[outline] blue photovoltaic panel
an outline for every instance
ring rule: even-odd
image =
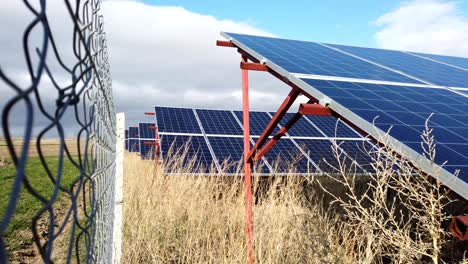
[[[139,139],[129,139],[128,142],[128,150],[131,152],[139,152]]]
[[[249,116],[250,120],[250,132],[252,136],[260,136],[271,120],[271,117],[265,112],[257,112],[251,111]],[[234,111],[235,114],[241,122],[243,125],[243,112],[241,111]],[[277,128],[276,126],[271,135],[275,135],[279,130],[278,126]]]
[[[243,137],[213,137],[209,136],[208,139],[215,155],[218,161],[221,166],[222,170],[228,173],[239,173],[243,174],[243,167],[238,167],[239,163],[243,160]],[[263,161],[261,161],[256,163],[254,171],[261,170],[261,173],[270,173],[268,168]]]
[[[156,141],[154,140],[140,140],[139,145],[140,143],[140,151],[139,151],[141,159],[146,160],[154,160],[155,155],[154,151],[155,147],[154,145],[148,145],[143,143],[148,142],[154,143]]]
[[[199,136],[165,135],[161,138],[161,151],[163,156],[167,161],[170,155],[169,159],[181,162],[177,164],[165,164],[165,171],[169,173],[178,172],[181,166],[184,173],[188,171],[184,171],[190,169],[190,172],[196,173],[199,172],[210,172],[213,160],[207,144],[203,136]]]
[[[297,143],[304,151],[324,173],[340,173],[340,165],[341,163],[345,169],[346,167],[346,172],[355,173],[365,173],[357,166],[356,166],[350,158],[343,155],[340,156],[340,160],[338,160],[333,149],[332,142],[326,139],[317,140],[313,139],[294,139]],[[341,149],[338,153],[343,153]]]
[[[125,150],[128,150],[128,141],[130,140],[126,139],[125,140]]]
[[[242,135],[243,131],[236,120],[231,111],[221,110],[207,110],[197,109],[197,114],[201,122],[203,128],[206,134],[231,135]]]
[[[168,132],[177,133],[201,134],[201,131],[192,109],[183,108],[163,107],[156,107],[155,110],[158,129],[160,133]]]
[[[417,53],[411,52],[411,53],[441,62],[449,64],[455,66],[463,68],[468,70],[468,58],[457,57],[440,55]]]
[[[152,129],[150,128],[155,126],[155,123],[139,123],[139,138],[142,139],[154,139],[155,137],[155,129]]]
[[[341,121],[339,121],[336,117],[332,116],[316,116],[310,115],[305,117],[317,126],[325,135],[329,137],[352,138],[358,138],[362,136],[360,136],[345,124]]]
[[[209,141],[214,153],[222,168],[229,173],[235,173],[238,168],[239,162],[242,161],[243,153],[243,138],[239,137],[208,137],[208,141]],[[243,172],[242,170],[238,172]],[[240,167],[241,169],[244,167]]]
[[[128,129],[125,129],[125,139],[128,139],[129,132]]]
[[[374,122],[377,127],[384,131],[388,131],[391,136],[420,153],[421,135],[425,127],[425,121],[433,113],[429,120],[429,125],[433,132],[437,146],[436,163],[442,165],[446,160],[451,169],[461,168],[460,177],[464,182],[468,180],[468,172],[466,168],[468,161],[468,119],[466,115],[468,111],[468,98],[445,89],[397,86],[376,84],[350,83],[346,82],[330,81],[326,84],[322,81],[318,82],[311,80],[303,80],[326,95],[328,90],[332,86],[343,91],[342,96],[333,96],[332,99],[349,109],[367,121],[379,120],[383,115],[383,122]],[[371,98],[375,95],[379,96],[378,99]]]
[[[311,123],[307,121],[305,116],[303,116],[288,130],[288,134],[293,137],[293,136],[308,137],[324,137],[324,135],[314,127]],[[280,122],[280,125],[283,126],[296,114],[293,113],[286,113],[285,115]],[[270,113],[273,114],[275,113]]]
[[[285,174],[286,173],[315,173],[318,171],[316,169],[293,143],[290,139],[283,138],[277,142],[270,151],[265,154],[265,157],[268,163],[272,166],[273,170],[279,173]]]
[[[359,164],[362,168],[368,172],[375,172],[374,167],[373,169],[372,164],[375,164],[376,158],[372,158],[373,154],[375,154],[376,150],[372,144],[367,141],[363,140],[337,140],[336,143],[348,156]]]
[[[130,138],[138,138],[139,136],[139,128],[137,127],[129,127],[129,131],[128,136]]]
[[[386,50],[369,48],[346,46],[342,45],[326,44],[360,57],[402,72],[437,85],[456,87],[468,87],[468,71],[466,71],[449,66],[402,52],[393,50]],[[365,78],[369,80],[373,78]]]
[[[245,35],[240,34],[226,33],[235,40],[241,43],[282,68],[291,73],[310,74],[319,75],[378,80],[412,83],[421,83],[415,80],[383,68],[345,54],[313,42],[300,41]]]

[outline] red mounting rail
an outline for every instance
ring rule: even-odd
[[[145,141],[144,144],[145,145],[154,145],[158,146],[159,144],[156,142]]]
[[[243,61],[240,63],[240,67],[242,70],[246,70],[263,71],[268,71],[268,67],[266,65],[259,63],[249,63]]]
[[[217,40],[216,44],[217,46],[226,47],[235,47],[235,45],[228,41]]]
[[[312,115],[325,116],[329,116],[333,115],[331,109],[327,107],[325,107],[319,104],[313,104],[307,103],[309,104],[300,104],[298,112],[303,115]]]
[[[148,115],[152,115],[152,116],[156,114],[153,112],[146,112],[143,114]]]

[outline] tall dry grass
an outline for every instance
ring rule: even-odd
[[[125,163],[124,194],[124,216],[123,263],[245,263],[246,256],[244,230],[245,226],[244,215],[244,191],[242,178],[236,177],[164,176],[160,173],[155,173],[154,163],[141,161],[135,155],[127,154]],[[297,177],[272,178],[267,182],[262,182],[259,177],[254,177],[254,188],[258,198],[254,207],[255,245],[256,262],[261,263],[353,263],[353,259],[347,255],[347,249],[342,237],[343,233],[335,218],[329,215],[318,206],[311,206],[303,190],[304,183],[308,179]]]
[[[444,225],[451,215],[446,209],[453,200],[437,180],[422,174],[415,168],[386,148],[373,150],[375,174],[366,177],[361,175],[349,175],[349,168],[341,167],[335,169],[342,173],[320,177],[301,177],[295,176],[273,177],[254,177],[254,232],[255,258],[258,263],[467,263],[464,255],[468,255],[468,244],[454,241],[448,234]],[[151,161],[142,161],[135,155],[127,153],[125,162],[124,185],[124,212],[123,263],[246,263],[245,237],[244,190],[242,177],[182,175],[189,171],[194,162],[182,163],[186,151],[165,159],[165,165],[170,164],[179,174],[164,176]],[[424,139],[428,157],[433,158],[435,144],[429,132]],[[342,155],[335,144],[336,157],[342,160]]]

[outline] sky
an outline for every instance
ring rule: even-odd
[[[144,117],[143,112],[152,111],[154,105],[196,107],[222,109],[241,109],[241,83],[239,66],[239,55],[232,49],[217,47],[215,41],[223,38],[218,34],[223,31],[361,46],[424,52],[468,57],[468,1],[419,0],[395,1],[384,0],[340,1],[335,0],[321,1],[224,1],[206,0],[202,1],[120,0],[104,0],[101,9],[108,40],[108,50],[113,82],[113,93],[117,112],[126,112],[127,126],[135,124],[139,121],[151,121],[152,117]],[[12,0],[2,0],[0,11],[0,68],[19,83],[27,83],[27,73],[23,60],[24,55],[21,46],[21,35],[27,23],[33,18],[26,10],[22,1]],[[275,111],[290,88],[263,72],[251,72],[251,109],[257,110]],[[68,52],[72,42],[69,35],[71,23],[63,10],[63,0],[48,0],[48,10],[51,26],[64,51]],[[19,105],[15,110],[15,117],[9,121],[14,135],[21,136],[24,112]],[[49,108],[53,109],[57,94],[50,89],[50,84],[44,83],[41,88]],[[0,81],[0,110],[12,95],[12,90]],[[35,119],[35,133],[48,124],[39,113]],[[73,128],[73,122],[64,119],[64,124]],[[67,76],[58,71],[56,74],[66,80]]]

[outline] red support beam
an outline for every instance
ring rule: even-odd
[[[153,112],[146,112],[143,114],[148,115],[154,116],[156,114]]]
[[[243,129],[244,157],[244,173],[246,212],[246,227],[247,249],[247,260],[249,264],[253,264],[254,260],[253,237],[253,219],[252,196],[251,171],[252,167],[252,162],[249,157],[250,149],[250,145],[249,108],[249,90],[248,69],[242,69],[242,90],[243,112]],[[247,63],[247,57],[242,55],[241,59],[241,63]]]
[[[282,136],[284,136],[291,127],[302,117],[302,113],[296,113],[270,140],[258,151],[256,153],[253,159],[254,162],[258,161],[280,140]]]
[[[331,116],[333,115],[331,109],[327,107],[325,107],[319,104],[314,104],[308,103],[306,104],[300,104],[298,112],[303,115],[307,115],[326,116]]]
[[[259,139],[258,139],[248,155],[248,158],[251,159],[257,150],[263,145],[284,116],[294,102],[300,94],[300,90],[293,88],[281,105],[263,132]]]
[[[224,47],[235,47],[235,45],[228,41],[217,40],[216,43],[217,46]]]
[[[246,70],[263,71],[268,71],[268,67],[266,65],[259,63],[253,63],[242,62],[240,63],[240,67],[242,70]]]

